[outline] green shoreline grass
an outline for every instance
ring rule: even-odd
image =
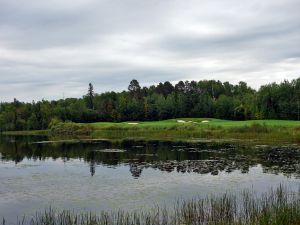
[[[202,224],[235,225],[253,224],[258,225],[295,225],[300,223],[300,192],[292,192],[280,185],[277,189],[271,189],[260,196],[255,195],[253,191],[246,190],[239,194],[232,194],[228,193],[218,196],[209,196],[203,199],[182,200],[175,203],[173,207],[166,208],[157,206],[151,210],[143,211],[141,210],[132,212],[119,210],[109,212],[103,211],[98,214],[90,212],[84,212],[80,213],[69,210],[57,210],[50,208],[44,211],[38,212],[32,217],[28,219],[25,217],[15,224],[48,225],[119,225],[198,225]],[[3,219],[3,225],[5,225],[5,219]]]
[[[114,127],[121,128],[131,128],[135,127],[144,128],[171,128],[175,126],[178,127],[183,127],[196,125],[203,128],[210,127],[222,127],[226,128],[235,127],[251,126],[253,124],[258,124],[275,127],[278,126],[287,127],[291,127],[300,126],[300,121],[286,120],[254,120],[238,121],[226,120],[210,118],[176,118],[178,119],[173,119],[158,121],[145,121],[141,122],[137,121],[129,121],[117,123],[111,122],[105,122],[91,123],[90,125],[100,128]],[[176,122],[179,120],[186,121],[185,123]],[[128,124],[130,123],[139,123],[137,124]],[[202,122],[207,121],[209,122]]]
[[[160,121],[130,122],[122,122],[118,123],[108,122],[88,123],[90,124],[61,123],[50,130],[36,131],[18,131],[4,132],[4,134],[11,135],[45,135],[62,136],[66,135],[81,136],[81,135],[93,138],[114,139],[124,139],[128,138],[137,139],[178,139],[182,140],[209,139],[214,139],[219,140],[228,139],[248,141],[269,142],[277,142],[300,143],[300,121],[282,120],[259,120],[237,121],[224,120],[208,118],[180,118]],[[179,121],[186,121],[184,122],[177,122]],[[75,126],[76,132],[74,130]]]
[[[133,122],[111,123],[106,122],[94,123],[88,124],[93,128],[92,137],[96,138],[119,139],[127,138],[140,139],[173,139],[188,140],[205,139],[243,141],[254,141],[267,143],[272,142],[277,142],[300,143],[300,121],[280,120],[259,120],[235,121],[207,118],[179,118],[177,119],[173,119],[161,121],[139,122]],[[187,122],[184,123],[179,123],[180,120]]]

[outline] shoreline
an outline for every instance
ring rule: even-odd
[[[300,121],[268,120],[232,121],[220,120],[216,119],[198,118],[188,118],[183,124],[184,118],[177,122],[179,119],[166,120],[162,121],[142,122],[128,122],[116,123],[110,122],[88,123],[87,124],[68,122],[62,122],[47,130],[7,131],[3,132],[2,135],[17,136],[47,136],[51,138],[58,139],[66,137],[72,137],[78,139],[107,139],[111,140],[118,139],[143,139],[148,140],[152,139],[159,140],[180,140],[189,141],[206,140],[244,142],[267,143],[300,143]],[[210,121],[203,123],[201,121]]]

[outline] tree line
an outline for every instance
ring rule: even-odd
[[[84,123],[104,121],[111,121],[115,122],[128,121],[151,121],[183,117],[203,117],[236,120],[263,119],[283,119],[300,120],[300,78],[290,81],[286,80],[280,83],[271,83],[260,87],[257,91],[248,86],[247,83],[241,81],[236,86],[230,83],[213,80],[191,81],[179,81],[176,85],[172,85],[169,81],[148,87],[141,87],[137,80],[132,80],[129,85],[127,91],[117,92],[112,91],[99,94],[94,93],[94,88],[90,82],[87,94],[80,98],[71,98],[49,101],[44,100],[30,103],[21,102],[16,99],[12,102],[5,102],[0,104],[0,131],[19,130],[35,130],[46,129],[55,121],[68,121]]]

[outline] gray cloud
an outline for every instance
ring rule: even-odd
[[[0,0],[0,101],[10,101],[15,97],[25,101],[62,98],[63,94],[67,97],[79,97],[85,93],[88,82],[93,82],[97,92],[125,89],[132,78],[138,79],[142,85],[148,85],[167,80],[174,81],[190,79],[218,79],[235,83],[241,79],[256,88],[262,84],[296,78],[300,75],[300,52],[298,45],[300,38],[300,2],[296,0],[279,0],[251,1],[227,0],[223,1],[175,0],[162,1],[158,0],[143,1],[137,0],[53,0],[49,1],[31,0],[21,2],[17,0]]]

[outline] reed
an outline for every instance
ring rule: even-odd
[[[211,196],[203,199],[181,200],[176,202],[173,208],[160,207],[156,207],[146,212],[142,211],[127,212],[120,210],[116,212],[103,212],[96,214],[89,212],[77,213],[70,210],[65,210],[61,211],[50,208],[42,212],[37,212],[32,218],[28,219],[24,218],[16,224],[25,225],[25,224],[36,225],[198,225],[202,224],[213,225],[242,225],[246,224],[265,225],[289,225],[300,224],[300,192],[293,192],[280,185],[278,188],[270,190],[262,195],[258,196],[252,191],[243,191],[241,194],[235,195],[229,193],[219,196]],[[3,218],[3,225],[5,225],[5,221]]]

